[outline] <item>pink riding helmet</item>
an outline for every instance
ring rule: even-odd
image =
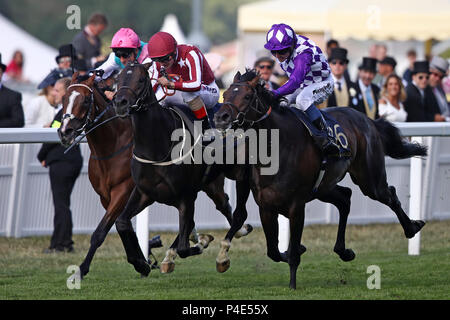
[[[282,50],[291,46],[296,40],[296,35],[293,29],[289,26],[285,24],[274,24],[271,28],[267,34],[266,39],[266,44],[263,46],[268,50],[273,50],[277,51]]]
[[[132,29],[128,28],[121,28],[120,30],[116,32],[112,39],[110,48],[139,48],[141,44],[140,45],[140,41],[139,37]]]

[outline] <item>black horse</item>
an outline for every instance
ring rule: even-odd
[[[96,75],[88,76],[79,76],[75,72],[67,92],[63,99],[63,106],[64,116],[63,125],[58,131],[61,141],[65,145],[70,145],[85,132],[91,153],[89,161],[89,179],[94,189],[100,197],[102,205],[106,211],[103,218],[92,235],[89,250],[84,261],[80,266],[80,274],[82,278],[89,272],[89,268],[96,251],[104,241],[109,231],[124,208],[135,186],[134,182],[131,176],[131,165],[133,137],[133,130],[130,118],[117,118],[114,108],[109,105],[107,99],[94,81]],[[218,179],[204,187],[204,191],[213,201],[220,212],[226,217],[231,225],[232,219],[232,212],[228,197],[223,188],[223,180]],[[239,234],[246,235],[252,227],[246,224]],[[107,122],[110,118],[115,120]]]
[[[224,174],[214,169],[214,173],[205,175],[208,166],[204,164],[186,164],[181,162],[190,154],[185,154],[176,159],[171,158],[174,144],[171,138],[174,131],[183,128],[183,122],[173,110],[161,106],[156,99],[148,72],[151,63],[145,64],[131,63],[124,68],[118,78],[117,91],[113,103],[117,114],[122,117],[131,117],[134,134],[134,143],[133,158],[131,162],[131,174],[136,185],[125,208],[116,221],[116,226],[125,248],[129,262],[134,265],[136,271],[145,276],[149,273],[150,269],[139,247],[136,235],[131,224],[131,218],[148,206],[155,202],[161,203],[175,207],[179,210],[179,233],[162,263],[161,268],[163,272],[172,272],[174,265],[173,260],[177,254],[183,258],[200,253],[208,244],[209,239],[193,247],[189,247],[188,237],[194,226],[194,203],[198,192],[212,184],[223,188]],[[237,206],[232,218],[229,238],[233,237],[241,228],[247,216],[245,204],[250,191],[247,179],[242,182],[237,183],[238,195]],[[243,231],[244,235],[251,231],[251,226],[246,225]],[[244,173],[234,172],[238,175]]]
[[[325,109],[342,127],[351,153],[349,157],[335,161],[330,158],[322,181],[316,192],[312,192],[320,172],[322,156],[307,129],[289,107],[279,107],[279,102],[260,84],[258,74],[252,69],[243,74],[237,73],[231,86],[224,94],[224,103],[215,116],[216,127],[225,130],[236,125],[246,128],[252,127],[256,129],[279,129],[279,171],[273,175],[262,175],[260,170],[264,167],[260,164],[252,165],[251,176],[251,189],[260,211],[260,216],[267,243],[267,254],[272,260],[288,262],[290,269],[290,287],[296,289],[296,274],[302,251],[300,243],[304,224],[305,204],[314,199],[332,203],[338,208],[340,217],[336,244],[334,249],[344,261],[353,260],[354,252],[345,248],[345,230],[350,209],[351,189],[337,185],[348,171],[353,182],[359,186],[363,194],[390,207],[396,214],[407,238],[411,238],[425,225],[423,221],[410,220],[402,209],[394,187],[388,185],[386,178],[385,163],[385,154],[398,160],[415,156],[426,156],[427,152],[426,147],[403,140],[394,126],[383,118],[375,121],[368,118],[362,113],[350,108],[337,107]],[[285,215],[290,220],[290,241],[287,257],[278,251],[278,213]]]

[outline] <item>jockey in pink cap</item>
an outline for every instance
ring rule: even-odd
[[[148,56],[147,43],[140,40],[138,35],[130,28],[122,28],[116,32],[112,39],[110,49],[111,47],[113,52],[109,55],[107,60],[95,70],[104,70],[102,78],[105,79],[111,76],[114,71],[118,71],[124,68],[127,63],[130,62],[137,61],[141,64]],[[112,93],[106,90],[105,93],[110,99],[112,97]],[[100,80],[100,76],[99,78],[95,80]]]
[[[275,56],[281,67],[288,74],[289,79],[284,85],[272,92],[276,98],[286,96],[289,104],[293,104],[308,115],[312,122],[321,132],[321,135],[313,137],[316,143],[322,150],[325,154],[330,154],[339,153],[339,148],[332,137],[328,133],[327,125],[321,113],[315,105],[324,101],[333,91],[334,86],[330,68],[326,58],[319,47],[311,40],[306,37],[295,34],[294,30],[289,26],[285,24],[274,24],[267,34],[265,48],[271,51],[272,55]]]

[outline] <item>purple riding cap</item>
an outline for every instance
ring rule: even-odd
[[[277,51],[285,49],[292,46],[292,45],[296,40],[296,36],[294,30],[289,26],[285,24],[274,24],[271,28],[267,34],[266,40],[266,44],[264,45],[265,49],[270,50],[275,50]]]

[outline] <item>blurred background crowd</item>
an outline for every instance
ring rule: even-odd
[[[220,89],[224,90],[229,86],[235,73],[252,67],[258,70],[268,89],[275,89],[288,80],[270,53],[263,48],[266,33],[274,22],[290,24],[297,32],[313,40],[326,53],[335,83],[334,93],[320,107],[340,106],[353,107],[373,119],[383,117],[391,121],[430,122],[450,121],[450,85],[449,68],[450,46],[450,2],[438,0],[431,6],[419,1],[399,1],[395,3],[382,0],[374,6],[365,1],[343,0],[325,0],[318,4],[305,1],[280,0],[266,1],[236,0],[224,2],[200,0],[139,1],[132,7],[114,2],[97,1],[93,3],[78,0],[82,23],[79,29],[69,30],[65,21],[70,15],[66,13],[68,1],[46,1],[36,14],[36,4],[28,1],[0,1],[0,35],[3,41],[0,50],[0,127],[49,127],[61,104],[61,99],[67,86],[57,80],[70,77],[74,71],[83,73],[102,64],[111,51],[109,47],[112,35],[121,27],[131,27],[139,33],[141,40],[146,42],[151,34],[160,30],[171,33],[179,43],[190,43],[200,47],[214,72]],[[27,13],[37,15],[39,19],[28,20]],[[49,26],[44,26],[43,21],[53,21]],[[59,15],[51,16],[58,9]],[[190,30],[188,37],[183,30]]]

